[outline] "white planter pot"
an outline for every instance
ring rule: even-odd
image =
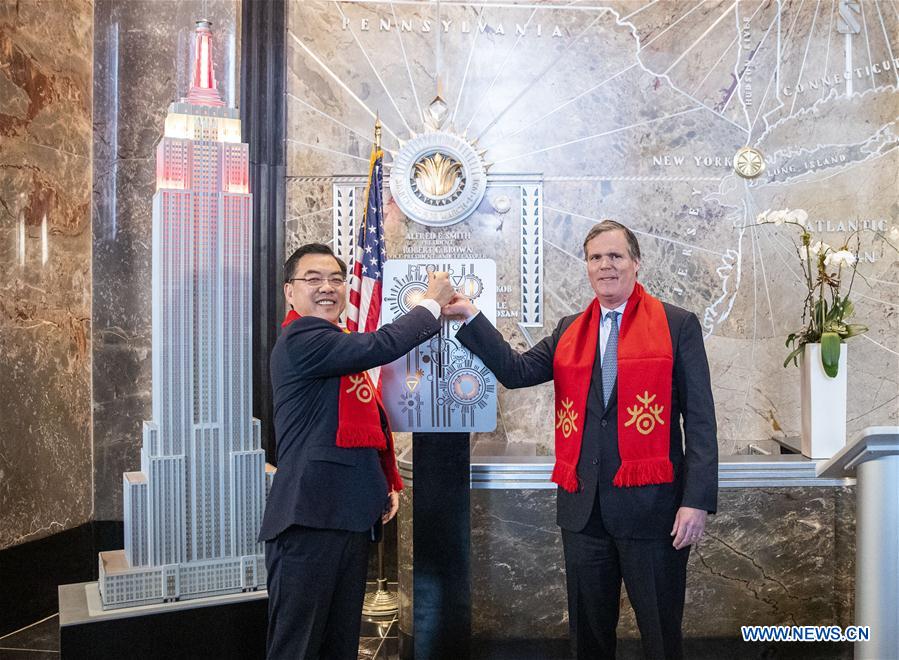
[[[847,344],[841,344],[837,375],[832,379],[825,373],[821,360],[821,348],[819,343],[805,344],[800,364],[801,370],[801,451],[804,456],[815,459],[829,459],[845,445],[846,435],[847,401]]]

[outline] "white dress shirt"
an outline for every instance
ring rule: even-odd
[[[441,308],[439,304],[436,300],[426,298],[419,301],[419,303],[415,306],[422,306],[429,310],[433,314],[435,318],[439,320],[441,313]]]
[[[601,367],[605,356],[605,352],[609,337],[611,333],[611,321],[607,317],[608,312],[615,311],[619,313],[616,320],[620,332],[620,325],[627,302],[627,301],[615,309],[610,309],[600,305],[601,309],[600,336],[599,335]]]

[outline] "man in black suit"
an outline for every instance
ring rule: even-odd
[[[566,569],[571,640],[578,659],[614,658],[622,578],[636,615],[646,658],[682,658],[681,628],[689,548],[702,537],[707,514],[716,510],[718,480],[716,422],[708,368],[700,324],[694,314],[650,297],[636,281],[641,256],[636,236],[622,224],[607,220],[592,227],[584,242],[587,274],[597,300],[585,312],[563,318],[554,332],[522,355],[516,352],[467,299],[457,296],[443,309],[444,315],[467,320],[456,337],[482,359],[508,389],[556,381],[556,466],[552,479],[558,483],[557,522],[562,529]],[[625,383],[629,395],[619,411],[619,384]],[[573,394],[582,381],[580,410]],[[642,308],[656,313],[643,322]],[[584,319],[592,313],[595,318],[589,330]],[[581,372],[572,371],[570,365],[580,360]],[[653,450],[648,443],[651,437],[658,443]],[[570,382],[560,387],[564,375]]]
[[[365,373],[369,369],[392,362],[438,332],[440,309],[454,294],[446,273],[432,273],[423,301],[407,314],[372,333],[347,333],[336,324],[346,304],[346,265],[324,244],[309,244],[298,249],[285,264],[284,296],[291,310],[272,353],[271,362],[278,469],[268,498],[259,540],[265,542],[269,603],[268,658],[353,660],[357,657],[369,544],[376,525],[386,523],[396,514],[402,482],[398,473],[387,419],[377,393]]]

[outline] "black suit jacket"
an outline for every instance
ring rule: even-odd
[[[317,528],[365,531],[374,524],[384,509],[387,496],[387,483],[375,448],[340,448],[336,446],[340,376],[361,372],[393,361],[437,333],[440,323],[426,307],[418,307],[375,332],[346,334],[332,323],[313,317],[303,317],[288,325],[277,341],[271,356],[271,367],[278,468],[267,501],[259,541],[273,540],[281,531],[294,524]]]
[[[604,526],[609,533],[619,538],[669,538],[678,507],[685,506],[715,512],[717,504],[718,470],[716,423],[708,366],[700,324],[695,315],[681,308],[664,303],[674,355],[670,445],[669,455],[674,468],[674,483],[624,488],[617,488],[611,483],[621,463],[617,440],[617,383],[606,407],[603,403],[600,359],[597,354],[589,390],[583,440],[577,469],[580,485],[579,492],[571,493],[559,488],[557,500],[557,523],[568,531],[579,532],[585,528],[597,499]],[[458,331],[457,337],[464,345],[477,354],[507,389],[531,386],[552,380],[554,351],[560,337],[579,314],[563,318],[553,333],[522,355],[514,351],[482,313]]]

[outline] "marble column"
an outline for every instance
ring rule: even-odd
[[[0,550],[81,525],[90,518],[92,505],[90,428],[91,245],[90,237],[92,1],[88,0],[3,0],[0,4],[0,421]]]
[[[415,657],[431,660],[464,660],[470,656],[471,646],[472,609],[470,497],[470,436],[466,433],[413,433],[413,453],[415,457],[416,479],[412,497],[412,518],[416,521],[411,534],[415,551],[412,562],[414,600],[413,615]]]
[[[238,0],[133,0],[126,2],[97,0],[95,4],[94,94],[93,259],[93,368],[95,517],[99,520],[122,519],[121,474],[139,467],[141,422],[151,417],[151,202],[155,187],[155,147],[162,134],[167,105],[186,94],[189,84],[189,55],[195,20],[207,17],[213,24],[215,74],[226,104],[234,106],[239,85],[238,71],[240,5]]]
[[[244,0],[241,7],[241,83],[243,138],[250,145],[250,189],[253,194],[252,209],[253,335],[253,413],[261,422],[263,447],[271,464],[276,464],[271,385],[269,372],[270,356],[280,329],[277,321],[283,314],[283,296],[282,291],[284,251],[285,167],[284,119],[285,0]]]

